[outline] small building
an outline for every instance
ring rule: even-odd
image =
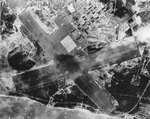
[[[48,65],[50,66],[45,66],[34,69],[21,73],[17,75],[13,76],[13,80],[16,90],[16,92],[21,93],[23,93],[24,91],[25,94],[30,91],[41,88],[47,85],[49,85],[63,78],[64,78],[69,75],[63,74],[55,68],[55,65]],[[113,98],[105,89],[101,89],[87,72],[84,72],[83,75],[80,76],[74,80],[74,81],[81,91],[87,95],[104,113],[109,113],[115,109],[114,105],[112,104]]]
[[[57,29],[51,34],[50,35],[45,32],[41,26],[34,18],[32,14],[27,10],[28,11],[23,12],[19,17],[20,20],[24,25],[31,33],[34,39],[37,40],[37,41],[42,48],[44,49],[46,57],[48,57],[51,59],[57,54],[62,54],[71,53],[76,49],[82,45],[85,40],[77,30],[67,19],[63,14],[59,14],[54,20],[56,25],[57,25],[58,29]],[[81,42],[82,39],[82,44]],[[79,36],[81,37],[78,37]]]

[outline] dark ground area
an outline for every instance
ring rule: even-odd
[[[33,61],[30,57],[29,59],[29,53],[25,51],[20,47],[16,47],[16,48],[9,52],[8,55],[8,59],[7,57],[10,66],[14,69],[20,71],[28,70],[32,68],[36,63],[37,62]]]
[[[137,103],[137,102],[139,99],[139,98],[144,90],[148,82],[149,78],[148,78],[144,76],[140,75],[141,79],[140,80],[140,84],[139,86],[135,86],[131,84],[131,80],[133,75],[135,74],[136,68],[130,70],[129,69],[125,69],[121,72],[119,73],[115,72],[115,73],[112,80],[111,85],[111,87],[107,87],[106,85],[106,88],[115,99],[119,102],[119,106],[117,106],[117,111],[127,112],[131,110]],[[137,105],[137,107],[130,113],[134,113],[138,111],[139,105]],[[129,72],[131,72],[125,75],[123,74],[128,70]]]
[[[14,13],[10,13],[7,3],[3,2],[0,2],[0,7],[1,9],[0,13],[1,11],[0,20],[0,26],[3,26],[3,28],[0,28],[0,33],[2,36],[3,39],[3,35],[7,34],[7,35],[15,33],[14,32],[14,23],[16,19],[16,15]],[[16,27],[15,28],[16,33],[18,31]]]
[[[131,69],[133,70],[125,69],[123,71],[119,73],[115,72],[115,73],[112,80],[111,87],[106,86],[106,88],[113,97],[119,102],[119,106],[117,106],[117,111],[127,112],[131,110],[136,104],[139,98],[147,84],[149,79],[146,77],[141,75],[140,85],[139,86],[135,86],[131,85],[131,81],[132,77],[135,73],[136,69]],[[66,107],[73,108],[79,104],[80,103],[86,104],[89,105],[89,110],[94,111],[94,108],[97,109],[97,107],[85,94],[84,95],[76,85],[71,88],[72,92],[70,94],[64,93],[57,95],[56,94],[53,98],[53,102],[56,104],[53,106],[60,107]],[[38,86],[33,89],[26,91],[21,92],[22,94],[15,92],[17,93],[10,93],[10,95],[15,95],[19,96],[26,95],[33,99],[38,101],[44,104],[48,104],[51,96],[52,96],[57,92],[60,87],[59,88],[59,84],[57,81],[53,82],[42,85],[42,87]],[[75,60],[73,56],[67,55],[60,55],[55,57],[58,62],[58,67],[71,73],[77,72],[80,68],[79,63]],[[116,8],[117,8],[115,12],[114,11],[114,15],[120,18],[124,17],[125,14],[132,16],[132,12],[126,7],[122,6],[122,2],[121,0],[117,0]],[[6,25],[7,27],[12,29],[10,22],[9,24],[9,19],[14,19],[15,21],[15,15],[11,15],[6,17],[2,17],[7,21]],[[20,55],[14,57],[18,58],[11,61],[16,63],[11,65],[15,69],[16,66],[13,65],[19,65],[19,64],[15,62],[21,62],[20,56],[26,57],[26,56],[20,53]],[[134,4],[134,0],[127,0],[127,5],[125,6],[129,6],[130,4]],[[145,97],[149,96],[150,92],[150,86],[144,96]],[[131,112],[133,113],[137,112],[140,105],[136,105],[138,106]],[[105,4],[109,2],[111,0],[99,0]],[[123,74],[128,70],[131,72],[127,74]],[[141,100],[146,103],[150,103],[144,100]],[[22,67],[25,68],[24,64]],[[22,70],[20,67],[19,70],[21,69]],[[31,63],[26,63],[29,64]]]
[[[57,63],[56,67],[62,71],[62,72],[67,71],[70,73],[74,73],[80,71],[80,63],[76,60],[74,56],[67,54],[60,54],[62,55],[57,55],[56,54],[55,59]]]
[[[63,107],[74,108],[74,107],[79,105],[80,104],[86,105],[88,106],[87,109],[94,112],[95,110],[93,109],[97,109],[97,107],[86,95],[81,92],[77,86],[75,86],[71,87],[71,92],[70,94],[64,93],[66,92],[59,94],[58,94],[54,96],[53,95],[57,92],[60,87],[60,82],[59,82],[55,81],[57,82],[52,82],[48,84],[43,85],[45,86],[39,87],[37,85],[37,87],[31,90],[26,91],[17,93],[18,92],[12,93],[11,91],[10,95],[21,96],[27,96],[32,99],[42,103],[46,105],[49,103],[50,97],[54,97],[52,99],[52,103],[54,103],[54,106],[57,107]],[[64,82],[61,82],[61,86],[62,84]]]

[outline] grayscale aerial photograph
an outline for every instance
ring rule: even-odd
[[[150,0],[0,0],[0,119],[150,119]]]

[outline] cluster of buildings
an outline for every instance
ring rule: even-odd
[[[82,48],[86,46],[87,41],[83,35],[81,34],[79,30],[75,28],[73,24],[64,16],[60,13],[54,20],[56,25],[57,25],[58,29],[50,35],[46,34],[44,31],[30,13],[29,11],[26,11],[19,16],[19,17],[21,21],[31,33],[36,40],[38,41],[40,46],[44,49],[45,53],[45,55],[49,57],[50,58],[54,58],[55,55],[64,54],[66,54],[75,55],[77,50],[83,50]],[[49,83],[47,82],[52,82],[66,76],[66,75],[59,72],[55,69],[56,70],[50,70],[53,66],[54,65],[50,66],[45,66],[45,67],[29,71],[23,73],[13,77],[13,79],[15,83],[17,88],[15,89],[19,90],[23,90],[22,91],[29,89],[35,85],[43,85]],[[102,89],[99,88],[99,87],[90,76],[87,73],[82,75],[81,77],[76,79],[75,81],[78,86],[84,93],[88,95],[91,100],[102,110],[104,110],[104,112],[110,113],[114,108],[111,97],[106,90]],[[83,84],[82,85],[77,82],[83,82]],[[86,77],[83,81],[82,77]],[[103,99],[101,100],[100,98],[102,95]],[[91,86],[92,87],[94,88],[92,90]],[[87,89],[88,90],[83,90],[83,89]],[[37,82],[36,83],[36,84],[33,83]]]
[[[77,9],[75,5],[73,3],[72,8],[73,9],[75,10],[69,11],[71,9],[68,9],[68,14],[69,19],[82,34],[85,34],[83,35],[89,39],[87,40],[94,42],[96,39],[97,43],[98,41],[105,41],[110,38],[107,37],[113,37],[117,35],[115,35],[115,31],[114,29],[117,25],[117,21],[111,19],[112,15],[108,13],[105,13],[104,8],[105,8],[103,4],[101,3],[97,4],[96,2],[95,4],[90,2],[88,3],[84,3],[84,5]],[[68,7],[64,8],[67,9],[67,8]]]
[[[99,4],[88,2],[90,3],[86,3],[86,1],[82,0],[77,3],[73,3],[69,5],[64,7],[62,11],[57,14],[53,21],[57,27],[52,34],[48,34],[41,25],[40,21],[35,19],[32,10],[27,10],[22,13],[19,18],[22,23],[28,30],[34,38],[44,50],[45,54],[49,59],[54,59],[55,55],[66,54],[72,55],[76,57],[77,52],[80,51],[84,54],[80,57],[83,58],[81,62],[86,62],[90,66],[90,70],[93,70],[104,67],[107,65],[117,64],[122,62],[136,58],[141,56],[139,52],[138,45],[137,45],[135,37],[132,36],[132,32],[137,24],[133,18],[129,18],[129,16],[126,16],[125,19],[121,20],[115,17],[107,10],[106,6],[100,3]],[[24,72],[13,77],[17,91],[22,90],[22,91],[30,89],[37,85],[41,85],[43,86],[48,83],[58,80],[61,78],[66,77],[66,74],[63,74],[55,68],[55,64],[46,66]],[[105,88],[101,88],[90,75],[87,70],[86,72],[74,79],[75,84],[101,109],[105,113],[110,113],[115,110],[114,98],[109,93]],[[106,43],[106,47],[98,49],[100,46],[98,47],[96,52],[89,54],[85,49],[93,43],[98,44],[102,43]],[[118,32],[117,30],[121,25],[128,26],[125,30],[123,26],[123,31],[125,32],[125,36],[118,36]],[[121,38],[125,40],[123,43],[116,40]],[[123,38],[127,36],[130,37]]]

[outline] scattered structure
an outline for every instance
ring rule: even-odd
[[[44,49],[46,57],[53,58],[55,54],[63,54],[69,53],[81,46],[81,43],[85,43],[85,40],[84,40],[82,35],[78,33],[78,32],[71,23],[64,20],[63,19],[61,15],[57,17],[55,21],[56,21],[56,25],[58,26],[58,29],[53,33],[51,35],[47,34],[37,22],[32,15],[33,13],[31,14],[28,10],[24,12],[23,12],[19,17],[21,21],[31,33],[34,39],[38,41],[39,45]]]
[[[34,11],[30,8],[25,10],[22,14],[19,15],[19,18],[22,23],[30,33],[33,39],[44,51],[43,59],[54,60],[54,64],[50,65],[39,66],[31,69],[35,64],[35,62],[29,62],[27,67],[23,64],[26,63],[28,53],[26,51],[22,54],[11,52],[9,54],[8,60],[11,66],[17,70],[17,66],[23,65],[23,69],[21,71],[25,69],[26,71],[17,74],[13,76],[13,80],[16,87],[16,93],[27,94],[29,97],[34,95],[34,91],[36,91],[49,102],[51,101],[50,94],[54,94],[56,87],[50,89],[49,85],[63,79],[64,83],[61,83],[65,89],[67,79],[71,80],[79,89],[91,101],[97,106],[92,108],[99,108],[103,112],[109,114],[114,111],[121,111],[129,113],[138,107],[139,101],[142,101],[144,95],[149,85],[148,81],[149,79],[149,55],[140,55],[142,54],[141,50],[145,44],[142,44],[142,48],[139,45],[139,43],[133,33],[141,26],[149,23],[149,15],[148,4],[146,5],[146,10],[138,12],[131,8],[135,5],[134,0],[128,1],[130,0],[121,1],[123,0],[99,0],[103,3],[98,3],[94,1],[88,2],[85,0],[77,0],[65,5],[62,3],[57,3],[52,7],[56,7],[56,9],[51,9],[45,8],[51,11],[43,17],[51,16],[51,22],[40,20],[43,18],[42,13],[44,13],[41,8],[38,8],[39,11]],[[16,19],[14,14],[9,16],[7,20]],[[71,60],[68,60],[58,56],[70,56]],[[0,22],[7,27],[12,27],[11,24]],[[59,64],[56,60],[56,56],[60,57]],[[48,23],[51,27],[51,33],[48,29]],[[34,5],[40,7],[35,5],[39,2],[28,7],[34,8]],[[62,88],[62,95],[66,93]],[[43,7],[46,3],[42,3]],[[143,54],[148,51],[147,50],[143,52]],[[18,56],[24,57],[22,59]],[[46,89],[42,88],[46,86]],[[117,104],[114,104],[115,100]]]

